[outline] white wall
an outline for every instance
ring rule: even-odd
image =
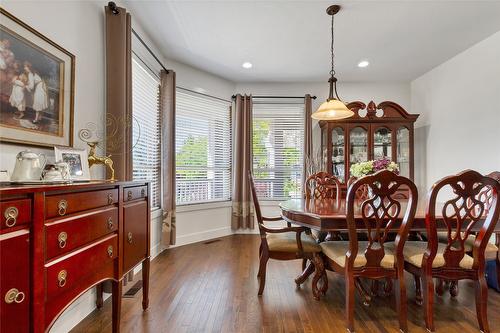
[[[447,61],[415,80],[411,84],[411,111],[422,114],[417,122],[421,136],[422,151],[419,155],[423,181],[427,189],[436,181],[445,176],[466,169],[473,169],[485,174],[500,169],[500,149],[498,132],[500,125],[500,110],[498,106],[498,99],[500,92],[500,31]]]

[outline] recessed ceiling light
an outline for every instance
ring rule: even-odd
[[[244,62],[242,65],[243,68],[248,69],[252,68],[253,67],[252,63],[248,62]]]
[[[360,61],[357,66],[361,68],[364,68],[368,66],[369,64],[369,62],[365,60],[361,61]]]

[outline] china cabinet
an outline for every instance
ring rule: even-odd
[[[386,101],[377,105],[372,101],[367,105],[362,102],[356,101],[347,105],[355,114],[350,118],[332,121],[320,121],[322,154],[328,172],[336,176],[344,185],[351,176],[350,171],[351,164],[385,157],[397,163],[400,169],[400,174],[413,180],[414,174],[414,124],[419,114],[410,114],[399,105],[393,102]]]

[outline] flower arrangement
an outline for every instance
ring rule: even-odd
[[[381,170],[388,170],[397,174],[399,174],[399,169],[398,165],[394,162],[385,157],[378,159],[364,162],[360,162],[352,165],[350,169],[352,176],[359,178],[375,173]]]

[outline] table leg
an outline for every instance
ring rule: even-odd
[[[314,265],[311,260],[308,260],[307,263],[306,267],[300,275],[295,279],[295,283],[299,286],[306,281],[309,276],[313,274],[315,269],[314,266]]]
[[[364,287],[361,282],[361,280],[358,276],[358,278],[355,278],[355,286],[358,292],[363,299],[363,305],[365,306],[369,306],[371,301],[371,297],[369,292]]]

